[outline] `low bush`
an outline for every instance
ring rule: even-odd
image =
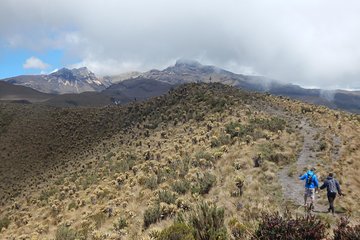
[[[351,240],[360,239],[360,225],[350,226],[349,223],[349,219],[344,217],[342,217],[336,228],[334,230],[334,240]]]
[[[195,157],[197,160],[204,159],[209,160],[207,161],[212,161],[214,158],[213,154],[209,153],[211,152],[203,151],[198,151],[197,153],[196,151]]]
[[[243,137],[247,135],[251,135],[252,132],[253,134],[254,129],[252,126],[248,125],[242,125],[241,123],[237,122],[232,122],[226,125],[225,126],[225,130],[227,134],[230,134],[231,138],[238,137]]]
[[[198,179],[198,180],[192,187],[191,192],[194,193],[198,193],[202,195],[205,194],[209,193],[209,192],[213,186],[216,182],[216,176],[209,173],[205,173],[203,177]]]
[[[49,198],[58,192],[58,190],[54,188],[52,188],[48,190],[42,190],[40,195],[39,198],[40,201],[48,202]]]
[[[189,220],[189,224],[193,229],[193,235],[195,239],[200,240],[223,240],[227,239],[227,233],[226,229],[224,225],[224,208],[219,208],[215,205],[204,202],[199,204],[195,210],[190,216]]]
[[[255,125],[255,128],[260,128],[268,130],[274,132],[276,132],[280,130],[284,130],[286,125],[286,121],[277,117],[274,117],[269,119],[257,118],[251,119],[250,122],[251,125]]]
[[[80,184],[81,184],[83,189],[85,190],[92,185],[97,183],[98,181],[98,179],[97,174],[93,173],[90,173],[85,176],[80,180]]]
[[[70,228],[65,226],[66,225],[62,225],[56,230],[55,240],[74,240],[78,237],[75,235],[77,235],[76,231],[71,229]]]
[[[153,175],[155,176],[152,176],[146,179],[145,182],[145,187],[149,189],[154,190],[158,187],[158,180],[157,176]]]
[[[321,140],[319,143],[319,145],[318,150],[321,151],[325,151],[327,148],[327,144],[325,140]]]
[[[5,218],[0,219],[0,232],[1,230],[1,229],[5,228],[9,228],[8,227],[10,223],[10,219],[7,217],[3,217]]]
[[[161,216],[160,206],[161,205],[157,204],[156,205],[149,208],[145,210],[144,217],[144,227],[146,228],[150,226],[151,224],[155,223],[160,220]]]
[[[99,229],[103,224],[106,220],[106,214],[102,212],[98,212],[100,213],[97,213],[91,216],[92,219],[94,220],[96,228],[98,228]]]
[[[114,223],[113,227],[114,225],[114,230],[118,232],[119,231],[123,229],[128,226],[128,224],[125,218],[121,217]]]
[[[179,194],[184,194],[189,190],[190,186],[189,182],[184,179],[185,180],[178,180],[173,183],[172,186],[173,191],[174,191]]]
[[[174,224],[167,228],[166,228],[160,232],[160,233],[156,238],[156,240],[195,240],[195,239],[192,233],[193,231],[193,229],[184,223],[174,223]]]
[[[323,240],[326,236],[326,232],[327,226],[321,222],[321,220],[316,217],[312,215],[292,217],[290,213],[286,213],[283,217],[278,213],[273,214],[263,214],[261,219],[257,230],[256,230],[254,239],[265,240],[271,240],[275,239],[280,240],[287,240],[291,239],[298,240],[306,239],[317,240]]]
[[[176,198],[175,194],[169,191],[165,190],[162,190],[158,192],[158,194],[159,202],[163,202],[169,204],[174,204],[176,200]]]
[[[77,209],[77,205],[75,201],[74,200],[70,202],[68,206],[68,210],[75,209]]]

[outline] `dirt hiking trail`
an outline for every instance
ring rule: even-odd
[[[305,173],[307,166],[316,166],[316,147],[318,143],[314,138],[319,131],[319,130],[311,126],[307,120],[302,119],[300,123],[299,127],[303,136],[303,144],[302,149],[297,159],[297,162],[286,166],[279,172],[279,180],[283,190],[284,198],[291,201],[297,205],[303,206],[304,202],[304,188],[305,182],[298,179],[299,175]],[[315,211],[326,211],[328,207],[324,205],[320,205],[319,201],[315,200]],[[289,174],[291,172],[294,174]]]

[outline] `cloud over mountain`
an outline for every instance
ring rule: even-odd
[[[220,0],[209,1],[171,0],[160,0],[148,1],[142,0],[110,1],[84,0],[73,1],[67,0],[46,2],[38,0],[29,1],[21,0],[6,0],[0,2],[0,43],[15,48],[25,48],[41,51],[49,49],[60,49],[64,51],[64,64],[77,67],[87,65],[99,74],[112,74],[132,70],[147,70],[151,68],[162,68],[174,63],[177,58],[195,59],[207,64],[212,64],[240,73],[244,71],[257,73],[286,82],[290,82],[303,85],[331,88],[359,88],[360,34],[360,2],[353,0],[344,2],[319,0],[270,1],[262,0],[248,1]]]

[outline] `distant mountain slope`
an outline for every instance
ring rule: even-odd
[[[7,101],[16,101],[23,100],[31,102],[42,102],[53,97],[53,95],[40,92],[28,87],[21,86],[17,86],[6,82],[4,81],[0,81],[0,100]]]
[[[60,94],[69,93],[71,95],[56,96],[54,100],[46,102],[51,105],[62,106],[102,106],[110,104],[121,104],[136,100],[144,100],[152,97],[159,96],[165,93],[174,86],[186,83],[201,82],[217,82],[250,91],[267,92],[271,94],[285,96],[315,104],[323,105],[335,109],[340,109],[356,113],[360,113],[360,93],[356,92],[340,90],[330,91],[318,89],[306,89],[297,85],[289,84],[283,84],[262,76],[251,76],[240,74],[236,74],[226,70],[213,66],[202,65],[199,62],[186,60],[178,60],[175,65],[162,70],[152,70],[144,73],[132,72],[115,76],[108,76],[101,78],[96,77],[94,73],[90,72],[87,68],[74,69],[70,70],[65,68],[48,75],[26,76],[21,76],[5,79],[7,82],[19,85],[27,86],[43,92]],[[92,94],[88,93],[77,96],[72,94],[82,93],[83,92],[100,92],[97,94]]]
[[[110,96],[97,92],[85,92],[77,94],[73,93],[66,94],[56,95],[44,103],[47,105],[55,106],[60,107],[76,107],[81,106],[92,107],[96,107],[109,105],[114,103]],[[125,97],[124,97],[124,101],[130,101]]]
[[[147,79],[142,77],[139,77],[123,81],[117,84],[114,84],[108,88],[101,92],[104,94],[110,96],[117,101],[124,102],[123,99],[124,96],[131,100],[144,100],[153,97],[162,95],[168,92],[174,85],[160,81],[152,79]]]
[[[138,78],[133,78],[135,79],[126,80],[116,84],[111,85],[110,87],[106,89],[101,92],[85,92],[78,94],[66,94],[56,95],[44,103],[51,106],[66,107],[91,106],[95,107],[108,105],[115,104],[115,105],[128,103],[134,101],[142,101],[154,97],[162,95],[168,92],[174,86],[170,84],[155,80],[150,79]]]
[[[195,82],[218,82],[229,85],[234,86],[240,87],[246,89],[257,90],[261,90],[265,89],[267,84],[271,82],[271,80],[267,78],[259,76],[249,76],[240,74],[236,74],[214,66],[209,66],[203,65],[196,61],[184,60],[178,60],[174,66],[171,66],[161,71],[157,70],[152,70],[143,74],[143,78],[153,79],[169,83],[170,84],[179,84]]]
[[[246,90],[263,92],[267,92],[276,95],[281,95],[304,101],[311,103],[322,105],[335,109],[341,109],[357,113],[360,113],[360,96],[359,92],[346,91],[342,90],[329,91],[318,89],[306,89],[297,85],[289,84],[283,84],[262,76],[249,76],[240,74],[236,74],[214,66],[209,66],[203,65],[196,61],[184,60],[178,60],[174,66],[171,66],[161,71],[159,70],[153,70],[146,72],[141,75],[143,78],[156,80],[172,84],[180,84],[192,82],[218,82]]]
[[[25,86],[30,87],[41,92],[48,93],[64,94],[65,93],[79,93],[89,91],[100,91],[106,88],[111,84],[108,80],[99,78],[85,67],[77,69],[71,69],[63,68],[55,72],[48,75],[26,75],[20,76],[4,79],[6,81],[13,84]]]

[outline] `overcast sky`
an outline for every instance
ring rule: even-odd
[[[306,87],[360,89],[360,1],[355,0],[227,0],[36,0],[0,0],[0,77],[30,73],[50,72],[59,67],[87,66],[96,73],[102,75],[137,70],[143,71],[155,68],[161,69],[172,64],[179,58],[194,59],[204,64],[212,64],[238,73],[259,74],[284,82],[296,83]]]

